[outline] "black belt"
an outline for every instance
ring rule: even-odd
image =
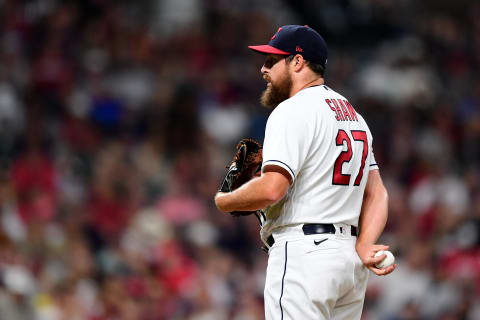
[[[303,224],[302,228],[304,235],[321,234],[335,234],[336,232],[335,226],[332,224]],[[270,235],[267,239],[267,243],[270,248],[273,245],[275,241],[272,235]],[[353,226],[351,226],[351,235],[353,236],[357,236],[357,227]],[[343,233],[343,227],[338,227],[340,228],[340,232]]]

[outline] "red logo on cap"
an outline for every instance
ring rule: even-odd
[[[282,27],[280,27],[277,31],[271,38],[271,40],[275,39],[277,35],[282,29]]]
[[[296,48],[296,52],[303,52],[303,49],[299,46],[297,44]]]

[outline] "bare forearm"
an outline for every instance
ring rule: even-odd
[[[378,239],[381,235],[385,227],[387,221],[388,213],[388,197],[386,196],[382,197],[372,197],[366,200],[364,203],[360,217],[359,227],[361,231],[358,241],[365,243],[374,244]]]
[[[282,190],[282,188],[275,187],[275,183],[271,181],[270,177],[266,177],[268,173],[260,177],[255,178],[234,191],[229,193],[225,193],[219,192],[215,197],[215,202],[218,209],[223,212],[242,211],[253,211],[262,209],[275,203],[281,199],[285,194],[286,190]]]
[[[374,185],[369,188],[370,192],[367,193],[364,199],[359,222],[360,234],[358,240],[360,242],[368,244],[374,244],[378,239],[384,230],[388,216],[388,194],[380,179],[374,180]]]
[[[366,267],[374,273],[379,276],[385,275],[389,274],[395,270],[396,264],[382,269],[375,266],[386,257],[386,254],[375,256],[380,250],[388,250],[389,246],[376,243],[383,231],[387,222],[388,212],[388,194],[384,186],[378,170],[374,170],[369,174],[359,221],[360,233],[355,246],[358,255]]]

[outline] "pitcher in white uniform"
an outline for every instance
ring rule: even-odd
[[[327,46],[322,37],[309,26],[287,25],[278,29],[267,45],[252,46],[248,47],[267,56],[261,72],[268,85],[261,98],[262,105],[274,108],[266,125],[261,175],[231,193],[218,193],[215,198],[217,207],[224,212],[266,209],[266,221],[262,224],[261,237],[268,248],[269,257],[264,295],[266,319],[360,319],[366,290],[369,269],[377,275],[387,275],[395,269],[395,265],[380,270],[374,266],[386,256],[373,257],[378,250],[387,250],[388,246],[375,244],[384,229],[388,214],[388,194],[382,182],[372,148],[372,136],[366,122],[347,99],[324,84],[324,74],[327,62]]]

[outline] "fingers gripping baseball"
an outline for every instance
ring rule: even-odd
[[[357,253],[365,266],[371,271],[377,275],[380,276],[389,274],[395,270],[396,264],[391,265],[384,268],[379,268],[378,266],[387,256],[386,254],[382,254],[375,256],[379,251],[384,250],[388,250],[390,246],[382,245],[366,245],[357,243],[356,247]]]

